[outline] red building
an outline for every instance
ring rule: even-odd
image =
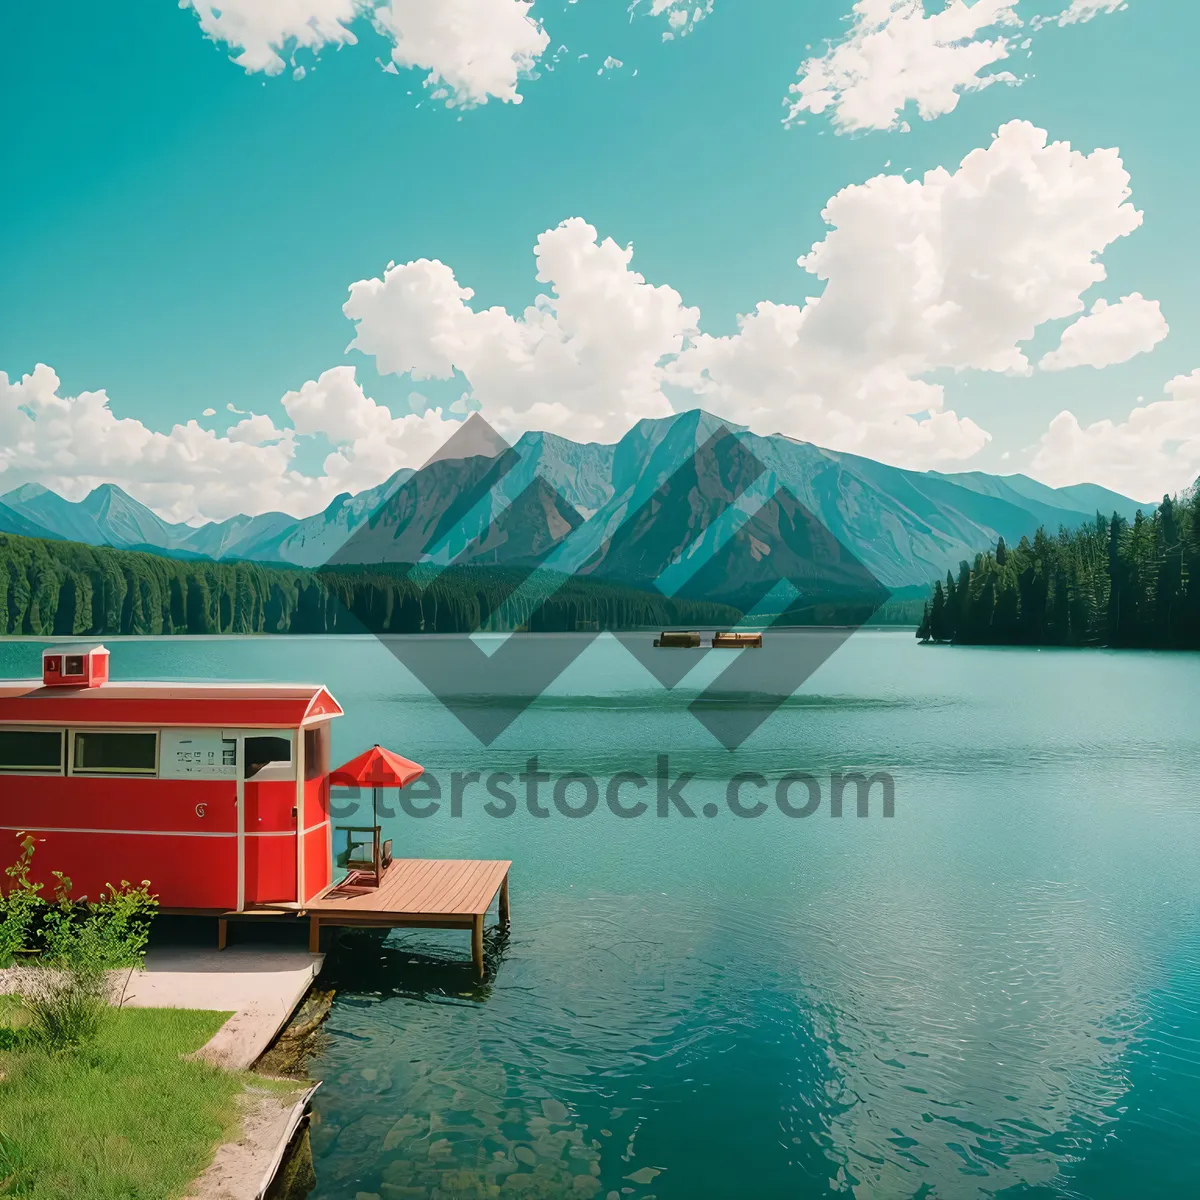
[[[0,868],[17,858],[17,831],[28,831],[38,839],[33,876],[52,888],[55,869],[72,878],[74,897],[95,896],[110,882],[149,880],[164,909],[240,911],[262,904],[305,904],[331,883],[332,841],[329,808],[330,720],[344,714],[335,699],[319,684],[108,682],[108,652],[102,645],[46,649],[41,680],[0,681]]]

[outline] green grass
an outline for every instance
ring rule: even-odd
[[[208,1164],[217,1145],[236,1129],[238,1096],[246,1078],[184,1057],[208,1041],[229,1014],[183,1010],[125,1009],[112,1013],[94,1044],[78,1050],[53,1054],[32,1047],[0,1051],[0,1197],[19,1196],[26,1200],[174,1200]],[[0,1024],[20,1025],[20,1014],[14,1001],[0,996]]]

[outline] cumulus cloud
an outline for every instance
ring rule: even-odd
[[[662,390],[664,359],[679,353],[698,321],[699,311],[685,306],[678,292],[668,286],[651,284],[630,267],[633,247],[621,247],[581,219],[575,217],[540,235],[534,250],[537,281],[551,286],[517,317],[498,307],[477,311],[469,306],[473,291],[459,283],[452,269],[441,261],[422,259],[390,267],[381,277],[353,283],[343,312],[358,325],[351,347],[374,356],[379,372],[449,380],[457,370],[468,379],[472,397],[489,420],[504,430],[547,429],[581,440],[616,440],[639,418],[668,416],[673,410]]]
[[[40,363],[33,372],[15,381],[0,371],[0,493],[34,480],[75,501],[101,483],[114,482],[169,520],[223,519],[242,511],[253,513],[281,509],[301,517],[322,509],[339,491],[359,491],[382,482],[403,465],[419,466],[452,430],[435,408],[421,417],[396,418],[363,394],[350,367],[338,367],[284,397],[284,406],[295,425],[279,429],[266,414],[247,414],[223,435],[203,429],[194,421],[177,424],[165,433],[152,430],[138,420],[116,417],[104,390],[62,396],[59,378],[50,367]],[[335,447],[319,477],[299,473],[294,462],[299,437],[321,435]]]
[[[297,391],[290,391],[281,399],[296,435],[322,435],[337,448],[323,462],[323,484],[330,497],[342,491],[358,492],[388,479],[399,467],[419,467],[446,441],[457,425],[447,420],[442,408],[428,408],[422,413],[393,417],[389,409],[367,396],[355,377],[354,367],[339,366],[323,372],[316,381],[308,381]]]
[[[1190,486],[1200,475],[1200,370],[1171,379],[1163,388],[1169,399],[1135,407],[1124,421],[1101,420],[1084,427],[1070,410],[1058,413],[1042,436],[1029,471],[1053,487],[1081,482],[1096,482],[1127,495],[1151,501]]]
[[[349,27],[363,7],[359,0],[222,0],[218,3],[207,0],[179,0],[179,7],[195,9],[202,30],[209,38],[239,51],[231,60],[248,72],[281,73],[285,66],[284,55],[290,56],[300,48],[318,52],[326,46],[354,45],[358,40]]]
[[[351,347],[374,357],[378,371],[423,379],[464,379],[467,388],[450,413],[478,410],[509,435],[543,428],[580,440],[616,441],[635,422],[699,405],[762,434],[774,432],[912,467],[952,464],[972,457],[989,437],[977,424],[946,409],[941,374],[973,370],[1028,375],[1033,370],[1023,348],[1041,325],[1084,313],[1083,294],[1105,279],[1102,252],[1141,224],[1117,150],[1076,151],[1026,122],[1011,122],[952,169],[935,168],[916,180],[885,173],[837,192],[822,210],[829,232],[797,260],[820,292],[799,305],[761,300],[728,337],[701,333],[699,312],[668,284],[648,280],[633,267],[633,252],[575,217],[540,235],[534,248],[534,274],[545,290],[522,312],[472,308],[473,293],[443,261],[418,258],[352,284],[343,311],[356,327]],[[303,516],[324,506],[337,492],[374,486],[403,465],[418,465],[445,440],[449,413],[435,408],[397,418],[365,394],[350,365],[332,368],[281,399],[290,426],[228,406],[238,420],[222,435],[188,422],[163,433],[115,416],[103,391],[63,397],[55,373],[44,366],[14,384],[0,374],[0,491],[34,478],[73,497],[109,479],[175,520],[278,508]],[[1050,363],[1120,361],[1157,340],[1158,305],[1135,293],[1110,306],[1099,303],[1065,333]],[[1086,465],[1126,429],[1145,430],[1140,409],[1125,425],[1081,428],[1069,412],[1055,419],[1044,453],[1065,445],[1063,462]],[[1195,379],[1171,401],[1149,408],[1162,444],[1145,477],[1149,479],[1195,426]],[[319,476],[296,471],[297,448],[313,437],[330,447]]]
[[[318,52],[327,46],[356,45],[357,37],[350,27],[358,17],[368,17],[376,30],[392,42],[391,58],[396,66],[427,71],[426,86],[451,107],[485,103],[491,98],[519,104],[518,81],[533,68],[550,40],[541,25],[529,15],[533,0],[386,0],[223,0],[179,0],[181,7],[195,9],[204,34],[239,51],[232,60],[249,71],[278,75],[299,48]],[[294,78],[304,78],[304,68],[297,68]]]
[[[455,107],[485,103],[490,96],[513,104],[522,102],[516,87],[522,75],[530,72],[549,43],[548,33],[528,15],[533,3],[522,0],[390,0],[374,9],[373,20],[377,29],[393,41],[392,60],[401,68],[414,67],[429,71],[425,86],[435,88],[434,95]]]
[[[0,492],[35,479],[70,499],[79,499],[99,483],[116,482],[171,519],[186,520],[202,511],[213,516],[229,516],[248,503],[262,510],[273,507],[279,495],[280,477],[288,474],[295,449],[289,436],[276,430],[266,417],[256,428],[236,426],[237,437],[221,436],[201,428],[195,421],[175,425],[168,433],[155,432],[137,420],[114,416],[105,391],[84,391],[75,397],[60,395],[60,380],[51,368],[40,363],[32,373],[14,381],[0,371]],[[201,495],[206,508],[197,507]]]
[[[1100,368],[1125,362],[1139,354],[1150,351],[1167,336],[1169,329],[1158,302],[1144,299],[1140,293],[1135,292],[1110,306],[1103,298],[1096,301],[1089,314],[1077,320],[1064,331],[1058,348],[1046,354],[1037,365],[1044,370],[1062,370],[1085,365]]]
[[[535,249],[538,280],[551,288],[519,316],[498,307],[477,311],[469,305],[473,295],[446,263],[422,259],[389,268],[382,277],[354,283],[343,312],[359,324],[352,347],[374,356],[380,372],[446,380],[461,372],[485,417],[510,432],[545,427],[579,439],[615,439],[635,420],[698,404],[761,433],[781,432],[829,447],[872,455],[901,465],[926,466],[966,460],[989,438],[974,422],[945,409],[943,385],[927,378],[935,372],[974,370],[1028,374],[1033,370],[1022,348],[1041,324],[1083,312],[1082,294],[1106,276],[1099,256],[1112,241],[1137,229],[1142,216],[1129,202],[1128,177],[1115,150],[1081,153],[1025,122],[1011,122],[952,171],[938,167],[916,181],[885,174],[835,194],[822,213],[832,230],[798,261],[825,289],[799,306],[762,300],[729,337],[700,333],[700,316],[671,286],[650,283],[632,268],[632,255],[577,217],[540,236]]]
[[[775,429],[829,447],[864,453],[903,465],[922,466],[968,458],[988,437],[977,425],[944,409],[943,387],[925,378],[933,372],[975,370],[1028,374],[1032,369],[1021,347],[1041,324],[1083,311],[1082,293],[1106,276],[1099,255],[1111,242],[1136,230],[1143,216],[1129,203],[1128,177],[1116,150],[1077,151],[1024,121],[1003,125],[988,147],[970,152],[953,172],[940,167],[915,180],[884,174],[836,193],[822,213],[833,229],[798,264],[825,284],[823,293],[800,306],[763,302],[741,319],[738,333],[724,337],[698,336],[669,368],[668,377],[697,396],[706,407],[765,433]]]
[[[613,440],[635,420],[698,404],[741,424],[916,467],[969,459],[989,437],[976,423],[945,409],[943,386],[927,377],[941,370],[1031,373],[1022,345],[1043,323],[1083,312],[1082,293],[1106,276],[1099,256],[1112,241],[1137,229],[1142,216],[1129,202],[1129,179],[1115,150],[1081,153],[1025,122],[1011,122],[952,171],[938,167],[917,181],[887,174],[837,192],[822,213],[833,229],[798,262],[825,290],[801,306],[761,301],[731,336],[715,337],[699,332],[700,314],[667,284],[652,284],[631,268],[632,255],[577,217],[540,236],[535,249],[537,279],[551,287],[519,316],[498,307],[476,311],[450,265],[425,259],[390,267],[381,277],[354,283],[343,312],[359,324],[352,347],[374,356],[379,371],[424,378],[466,377],[470,398],[489,420],[510,432],[545,427],[579,439]]]
[[[1062,26],[1089,21],[1095,17],[1104,13],[1113,13],[1125,5],[1126,0],[1072,0],[1071,4],[1058,16],[1058,24]]]
[[[1022,25],[1014,10],[1017,0],[978,0],[970,7],[961,0],[951,0],[942,11],[927,15],[923,0],[857,0],[852,11],[852,26],[846,37],[800,65],[798,81],[791,85],[787,121],[800,121],[806,113],[819,114],[829,111],[838,131],[882,130],[902,127],[901,112],[913,101],[921,118],[928,121],[955,109],[961,94],[1002,82],[1019,82],[1011,72],[990,69],[1009,56],[1012,40],[1003,29]]]
[[[423,71],[432,98],[452,107],[470,107],[495,99],[514,104],[522,102],[518,84],[535,71],[551,39],[532,12],[534,0],[219,0],[178,0],[180,8],[194,10],[204,35],[234,51],[231,60],[247,71],[279,76],[290,63],[294,80],[304,79],[308,70],[294,61],[297,50],[318,54],[325,48],[358,44],[358,34],[372,29],[391,43],[390,60],[383,68],[394,75],[402,68]],[[665,40],[685,35],[712,10],[714,0],[649,0],[649,15],[666,20]],[[633,0],[630,11],[638,9],[640,0]]]

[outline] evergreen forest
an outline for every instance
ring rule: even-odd
[[[935,584],[932,597],[925,605],[917,636],[924,642],[969,644],[1036,645],[1200,649],[1200,487],[1179,498],[1166,497],[1149,517],[1139,511],[1131,522],[1116,514],[1052,536],[1043,529],[1011,548],[1000,538],[994,550],[978,555]]]
[[[741,615],[729,607],[580,578],[539,578],[537,587],[524,587],[528,572],[496,567],[449,568],[438,572],[408,567],[342,567],[314,570],[241,561],[182,560],[154,554],[0,534],[0,635],[224,634],[467,633],[479,630],[565,631],[686,626],[726,627]]]

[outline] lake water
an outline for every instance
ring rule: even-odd
[[[736,752],[723,750],[686,709],[686,693],[665,693],[612,640],[600,638],[549,693],[485,750],[372,639],[167,639],[112,642],[114,677],[290,678],[326,682],[348,712],[335,726],[335,762],[377,741],[423,762],[447,792],[433,817],[386,819],[398,855],[513,859],[511,936],[488,946],[498,966],[483,985],[471,980],[466,933],[408,933],[333,955],[328,971],[339,989],[322,1058],[313,1140],[321,1200],[367,1197],[827,1197],[1173,1197],[1198,1194],[1200,1131],[1200,659],[1189,655],[920,647],[907,632],[857,634]],[[457,818],[448,805],[451,771],[520,772],[532,751],[551,778],[578,771],[597,779],[602,803],[586,820],[562,817],[542,787],[551,816],[535,819],[522,802],[507,820],[487,815],[483,787],[468,786]],[[826,782],[819,810],[800,820],[771,807],[757,819],[738,819],[725,804],[728,779],[756,771],[771,781],[804,770]],[[868,818],[830,816],[828,775],[852,767],[895,777],[895,816],[885,819],[877,789]],[[603,805],[605,781],[625,770],[651,779],[651,812],[620,820]],[[715,818],[654,815],[653,779],[663,753],[695,812],[714,804]],[[0,676],[36,672],[38,643],[0,643]]]

